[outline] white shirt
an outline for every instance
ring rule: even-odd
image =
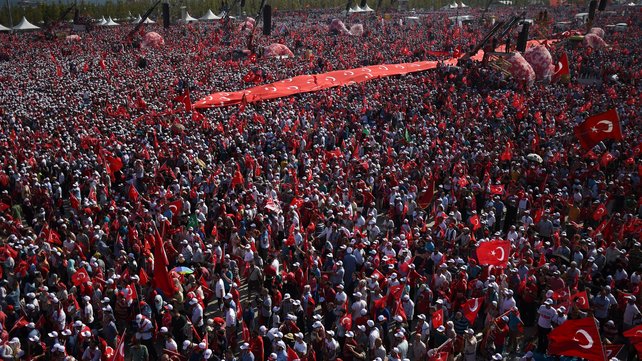
[[[225,319],[226,327],[234,327],[236,324],[236,311],[232,308],[230,307],[226,309],[225,314]]]
[[[626,308],[624,312],[623,319],[624,324],[630,325],[634,325],[633,324],[635,317],[640,315],[640,311],[635,303],[631,304],[632,303],[627,303]]]
[[[294,345],[294,350],[304,355],[307,354],[307,344],[304,342],[300,342],[296,341]]]
[[[552,320],[557,314],[556,310],[552,307],[550,307],[550,308],[545,305],[541,305],[538,311],[539,316],[538,321],[538,326],[549,329],[553,327],[551,322]]]
[[[199,327],[203,325],[203,308],[197,303],[194,307],[192,311],[192,313],[191,320],[194,325]]]
[[[164,348],[170,351],[177,351],[178,349],[177,343],[172,339],[171,338],[165,341],[165,346]]]

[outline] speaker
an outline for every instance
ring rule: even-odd
[[[271,33],[271,28],[272,26],[271,22],[272,18],[272,13],[271,6],[268,4],[264,6],[263,11],[263,35],[265,35],[269,36]]]
[[[588,19],[589,21],[593,21],[594,19],[597,6],[597,0],[591,0],[589,6],[589,10]]]
[[[608,0],[600,0],[598,8],[599,11],[604,11],[606,9],[607,1]]]
[[[367,0],[361,0],[360,5],[361,8],[365,8],[367,4]]]
[[[166,2],[162,4],[163,28],[164,27],[165,29],[169,28],[170,24],[170,20],[169,3]]]
[[[518,36],[516,47],[516,50],[523,53],[526,49],[527,42],[529,33],[530,23],[526,22],[525,21],[522,25],[522,29]]]

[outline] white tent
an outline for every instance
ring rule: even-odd
[[[218,20],[222,19],[222,17],[215,15],[211,10],[208,10],[206,14],[199,18],[199,20],[208,21],[214,20]]]
[[[366,3],[365,7],[362,8],[362,11],[367,12],[371,12],[375,10],[371,9]]]
[[[144,24],[155,24],[156,22],[150,18],[149,17],[145,19]]]
[[[5,32],[11,31],[11,29],[2,25],[1,23],[0,25],[0,32],[4,31]]]
[[[186,11],[185,15],[181,21],[185,23],[193,22],[197,22],[199,20],[195,18],[194,18],[187,12]]]
[[[107,21],[104,17],[104,15],[97,23],[98,26],[104,26],[107,22]]]
[[[20,31],[33,30],[39,29],[39,27],[32,24],[25,18],[27,17],[23,17],[22,20],[12,29]]]
[[[142,19],[143,18],[139,15],[141,14],[139,14],[136,19],[135,18],[132,22],[132,24],[138,24]]]
[[[462,2],[460,2],[459,5],[460,8],[468,8],[469,6]]]
[[[106,26],[118,26],[119,24],[114,21],[111,17],[109,17],[107,23],[103,24]]]

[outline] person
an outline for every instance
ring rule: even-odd
[[[254,355],[250,349],[250,347],[249,343],[245,342],[240,347],[241,352],[239,357],[239,361],[254,361]]]
[[[538,311],[538,315],[539,315],[537,324],[538,326],[538,341],[537,348],[538,352],[543,352],[547,349],[548,341],[547,337],[551,330],[553,326],[552,324],[553,318],[557,315],[557,311],[552,307],[554,301],[550,298],[545,300],[544,304],[539,307]]]
[[[642,315],[636,303],[637,298],[633,294],[625,297],[627,301],[623,317],[623,329],[626,330],[630,329],[639,323],[639,322],[642,317]]]
[[[474,333],[474,330],[469,328],[465,332],[464,336],[463,357],[464,361],[475,361],[477,357],[477,347],[478,341]]]
[[[149,361],[150,357],[149,358],[149,353],[146,345],[142,344],[140,338],[134,336],[133,344],[129,350],[129,353],[132,361]]]

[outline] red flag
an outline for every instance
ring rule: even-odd
[[[642,325],[640,325],[630,329],[623,333],[624,336],[629,339],[630,342],[634,344],[642,343]]]
[[[500,240],[493,240],[495,241],[482,242],[477,249],[477,255],[480,265],[490,265],[498,267],[504,267],[507,265],[511,250],[511,246],[510,241]]]
[[[496,195],[500,195],[504,193],[504,186],[500,184],[498,185],[491,185],[489,186],[491,194]]]
[[[440,308],[440,309],[433,313],[432,316],[432,324],[433,328],[438,328],[438,327],[443,325],[444,324],[443,315],[443,309]]]
[[[189,88],[189,86],[186,86],[183,94],[174,98],[174,102],[175,101],[183,103],[186,111],[190,111],[192,110],[192,106]]]
[[[420,208],[425,209],[429,207],[432,201],[434,194],[434,181],[433,177],[431,177],[426,190],[421,193],[421,194],[417,199],[417,204]]]
[[[570,72],[568,56],[566,52],[563,52],[555,68],[553,77],[556,79],[560,79],[564,77],[570,77]]]
[[[396,307],[395,312],[395,316],[399,316],[405,321],[407,320],[407,316],[403,307],[403,305],[401,299],[402,298],[398,298]]]
[[[609,344],[604,346],[606,354],[606,359],[610,360],[611,358],[615,358],[623,348],[625,346],[622,344]]]
[[[240,170],[240,167],[237,163],[237,169],[235,172],[230,185],[231,188],[235,188],[235,186],[241,184],[241,185],[244,184],[244,179],[242,174]]]
[[[473,325],[481,308],[483,302],[483,298],[474,298],[470,299],[463,304],[462,309],[464,315],[468,321]]]
[[[622,140],[623,136],[621,126],[617,112],[614,108],[609,111],[589,117],[585,121],[574,128],[574,132],[580,143],[585,149],[590,149],[600,142],[607,139]]]
[[[133,186],[135,185],[130,185],[130,187],[128,193],[130,200],[132,200],[134,202],[138,202],[139,197],[139,193],[135,187]]]
[[[76,270],[76,272],[72,275],[71,279],[73,284],[78,287],[82,284],[87,282],[91,280],[85,268],[80,268]]]
[[[449,356],[449,353],[447,352],[438,352],[429,358],[429,361],[447,361]]]
[[[605,206],[604,204],[600,204],[596,209],[593,214],[593,218],[595,221],[599,221],[600,220],[605,216],[607,211]]]
[[[472,226],[474,232],[480,228],[481,228],[481,223],[478,215],[476,213],[475,215],[469,218],[469,222]]]
[[[145,285],[149,282],[149,278],[146,272],[142,267],[139,272],[139,283],[144,286]]]
[[[0,202],[0,212],[3,212],[9,208],[11,207],[7,204]]]
[[[251,335],[249,330],[245,322],[242,322],[242,336],[244,341],[249,343],[251,339]]]
[[[512,159],[512,142],[508,141],[506,146],[504,150],[500,156],[500,160],[503,161],[508,161]]]
[[[557,355],[581,357],[590,361],[605,361],[605,351],[600,336],[596,321],[592,316],[578,320],[568,320],[561,325],[553,329],[549,335],[549,344],[548,351],[550,354]]]
[[[26,326],[29,322],[25,317],[26,316],[21,316],[15,323],[11,330],[9,332],[10,335],[14,330],[22,328]]]
[[[604,153],[600,159],[600,165],[605,168],[606,167],[616,158],[608,151]]]
[[[109,155],[105,155],[105,159],[109,162],[109,165],[111,172],[115,172],[120,171],[123,167],[123,163],[121,158],[119,157],[113,157]]]
[[[161,290],[166,296],[170,297],[174,295],[176,291],[172,280],[167,269],[168,261],[163,241],[157,230],[156,232],[156,243],[154,247],[154,272],[153,279],[155,286]]]
[[[296,352],[289,346],[287,346],[287,361],[291,361],[300,360],[300,358]]]
[[[125,342],[125,330],[123,333],[118,339],[115,351],[111,360],[109,361],[125,361],[125,354],[124,350]]]
[[[75,197],[73,193],[70,193],[70,204],[73,209],[78,210],[80,206],[80,201],[79,199]]]

